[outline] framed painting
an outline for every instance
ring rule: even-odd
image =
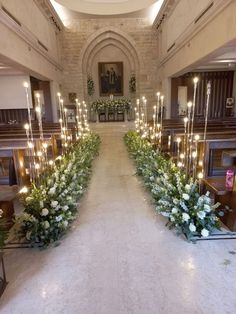
[[[123,62],[99,62],[98,65],[99,82],[100,92],[100,96],[107,96],[111,95],[118,96],[123,96]]]

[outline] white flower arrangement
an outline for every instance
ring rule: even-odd
[[[131,105],[131,101],[129,99],[122,97],[124,98],[114,99],[115,100],[107,99],[98,99],[92,103],[92,107],[91,105],[92,110],[97,112],[102,111],[108,110],[117,111],[127,111],[130,109]]]
[[[100,140],[97,135],[91,133],[74,145],[70,152],[63,156],[61,161],[56,163],[55,167],[51,172],[47,173],[43,184],[39,186],[32,186],[31,190],[24,200],[25,209],[20,221],[23,221],[21,229],[20,235],[29,241],[35,246],[47,246],[51,243],[58,240],[66,231],[70,226],[71,222],[77,217],[77,202],[83,193],[87,185],[90,173],[91,165],[93,159],[97,153]]]
[[[203,237],[209,236],[214,229],[220,229],[219,221],[215,210],[219,205],[219,203],[213,205],[208,192],[204,195],[199,195],[199,187],[197,183],[187,179],[185,173],[177,168],[171,161],[164,158],[161,153],[154,151],[147,140],[143,139],[134,131],[129,131],[125,137],[125,141],[128,147],[131,156],[135,159],[137,167],[137,173],[143,177],[145,184],[151,191],[156,207],[157,212],[169,219],[169,228],[176,228],[178,233],[182,233],[190,240],[196,235]]]

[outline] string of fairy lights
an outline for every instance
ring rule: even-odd
[[[52,168],[54,165],[56,160],[62,160],[62,156],[57,156],[55,160],[52,159],[48,160],[48,149],[51,140],[44,137],[42,107],[39,93],[35,93],[35,111],[38,124],[39,134],[39,139],[34,137],[34,133],[32,125],[30,100],[29,85],[27,81],[23,84],[25,91],[28,116],[28,122],[24,126],[27,139],[27,153],[29,161],[29,167],[28,172],[30,180],[30,184],[36,184],[41,182],[42,176],[46,170]],[[65,105],[61,94],[59,91],[57,94],[59,112],[60,134],[62,150],[62,155],[66,154],[73,143],[86,135],[90,130],[88,120],[88,109],[84,100],[81,104],[76,98],[75,120],[72,124],[68,125],[68,110]],[[27,193],[28,189],[25,185],[20,192],[23,193]],[[74,139],[72,129],[76,130]]]
[[[164,115],[164,96],[159,92],[156,93],[157,101],[153,108],[152,122],[147,124],[147,101],[145,97],[137,100],[135,109],[135,123],[136,131],[140,134],[142,138],[146,138],[155,146],[158,151],[167,151],[178,167],[184,169],[189,177],[193,177],[193,180],[199,179],[200,180],[204,178],[204,163],[206,143],[209,104],[211,92],[211,82],[207,83],[204,129],[203,134],[203,138],[201,139],[199,134],[194,134],[194,130],[196,102],[196,98],[199,79],[196,77],[193,78],[193,99],[187,103],[187,107],[186,114],[183,118],[183,123],[184,133],[176,136],[167,135],[164,131],[163,119]],[[200,146],[199,144],[200,140],[203,144],[200,155]],[[167,139],[167,145],[164,146],[162,142]],[[174,143],[175,148],[174,152],[171,150]]]

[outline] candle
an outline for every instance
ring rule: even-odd
[[[197,85],[199,80],[196,76],[193,80],[194,84],[194,91],[193,100],[192,111],[191,128],[191,132],[190,137],[191,141],[190,148],[190,164],[192,159],[191,156],[192,158],[192,152],[193,146],[192,148],[193,142],[193,133],[194,123],[195,111],[196,101],[196,97]]]
[[[160,104],[160,92],[157,92],[157,124],[159,122],[159,118]]]
[[[160,125],[160,141],[159,139],[160,145],[160,150],[161,148],[162,143],[162,139],[163,123],[163,118],[164,102],[164,97],[163,95],[160,97],[161,101],[161,110]]]
[[[187,106],[188,110],[188,115],[187,130],[187,134],[186,151],[186,164],[187,174],[190,170],[189,168],[190,166],[190,155],[189,157],[190,151],[191,140],[190,135],[190,128],[191,116],[192,106],[192,102],[188,102]]]
[[[31,118],[30,105],[29,96],[29,92],[28,90],[29,86],[28,82],[24,82],[23,87],[24,85],[25,91],[27,104],[28,118],[28,123],[29,127],[28,129],[29,133],[29,137],[31,141],[32,142],[28,142],[28,146],[30,150],[30,152],[29,153],[32,165],[32,170],[31,168],[32,174],[32,182],[34,181],[35,177],[35,173],[33,165],[35,164],[35,155],[34,144],[34,140],[32,128]]]
[[[204,131],[203,142],[203,160],[205,160],[205,156],[206,142],[207,127],[208,121],[208,116],[209,106],[211,91],[211,83],[210,80],[207,84],[207,100],[206,104],[205,119]]]
[[[180,153],[180,145],[181,139],[179,136],[177,139],[177,163],[179,161]]]

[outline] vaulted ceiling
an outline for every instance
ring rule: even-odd
[[[59,3],[65,7],[77,12],[90,14],[103,15],[114,15],[130,13],[138,11],[144,9],[158,1],[156,0],[55,0]]]

